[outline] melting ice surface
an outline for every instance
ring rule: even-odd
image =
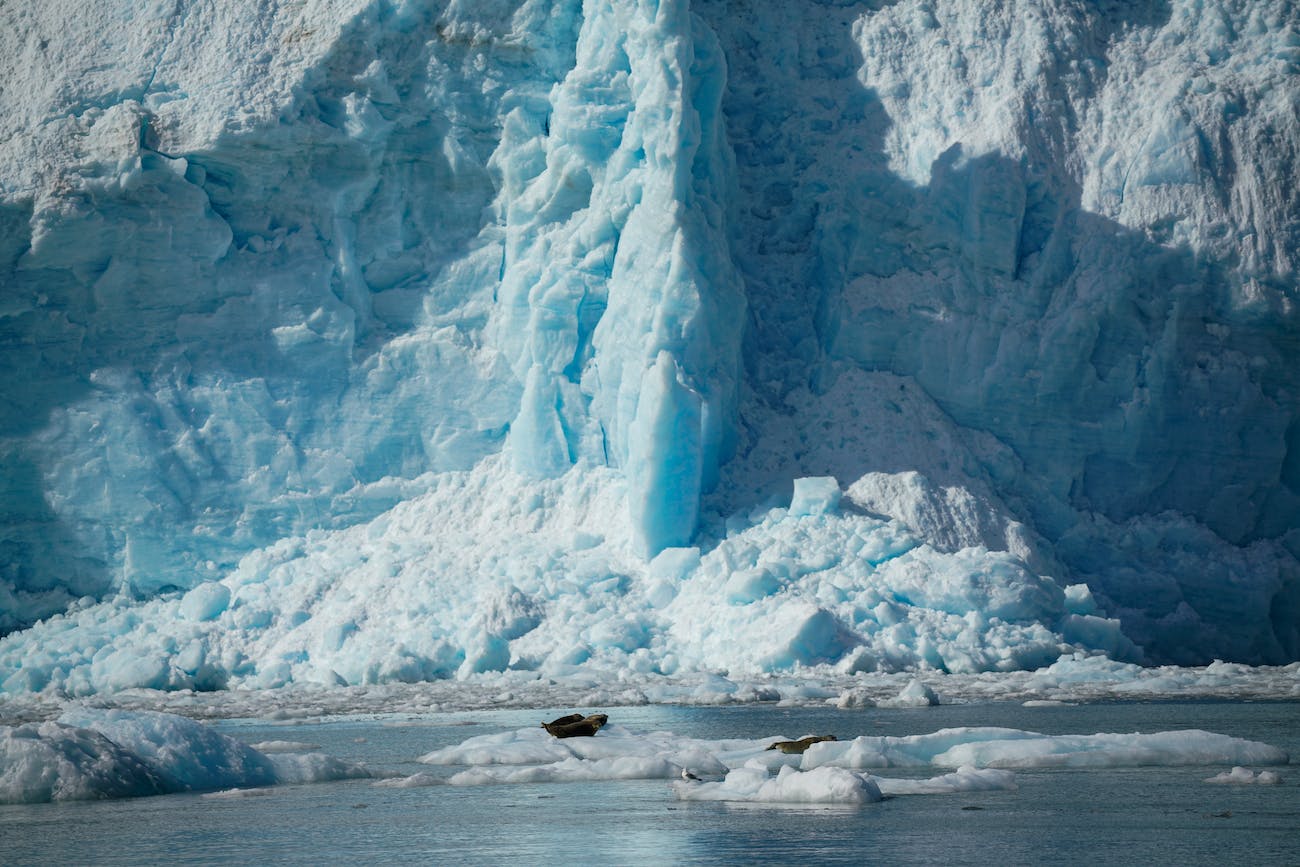
[[[333,688],[515,674],[547,680],[619,672],[637,689],[714,672],[730,682],[817,669],[825,678],[916,670],[957,675],[1039,669],[1080,652],[1120,662],[1290,664],[1300,657],[1300,319],[1296,3],[1207,0],[1106,4],[908,0],[895,3],[753,0],[741,16],[721,0],[268,1],[257,16],[234,5],[105,0],[94,18],[70,1],[0,9],[0,486],[0,689],[58,697],[138,689]]]

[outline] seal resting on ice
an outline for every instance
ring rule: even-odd
[[[583,736],[592,736],[607,723],[608,717],[604,714],[595,714],[584,716],[580,714],[570,714],[549,722],[543,722],[541,725],[548,733],[557,738],[563,738]]]
[[[810,736],[794,741],[778,741],[771,744],[767,749],[779,751],[786,754],[802,754],[814,743],[838,740],[834,735],[824,735],[820,736]]]

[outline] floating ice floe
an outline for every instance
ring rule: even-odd
[[[940,702],[939,697],[932,688],[919,680],[914,680],[895,697],[878,701],[877,705],[883,707],[924,707],[937,706]]]
[[[300,783],[371,777],[371,772],[359,765],[319,753],[283,755],[267,755],[192,719],[156,712],[71,708],[59,720],[0,727],[0,803],[24,803],[130,797],[190,791],[256,789],[281,783]]]
[[[1244,767],[1236,766],[1230,771],[1225,771],[1205,780],[1206,783],[1225,785],[1279,785],[1282,781],[1280,775],[1273,771],[1267,770],[1256,772]]]
[[[666,731],[639,733],[614,725],[589,738],[557,740],[538,727],[475,737],[420,757],[422,762],[441,765],[469,765],[447,780],[451,785],[480,785],[496,783],[544,783],[638,779],[674,779],[673,790],[678,799],[810,803],[866,803],[891,795],[935,794],[1012,789],[1017,784],[1008,768],[1217,765],[1241,762],[1258,765],[1287,764],[1287,753],[1270,745],[1197,730],[1137,734],[1046,735],[1014,729],[986,727],[953,728],[911,736],[868,736],[811,743],[803,753],[785,753],[771,748],[786,737],[711,740],[678,736]],[[867,769],[951,768],[955,771],[927,779],[878,778]],[[423,785],[414,778],[383,785]]]
[[[701,800],[748,801],[763,803],[855,804],[879,801],[884,796],[877,780],[868,774],[828,767],[802,772],[787,766],[780,769],[775,776],[763,768],[746,766],[729,772],[723,781],[712,783],[677,782],[673,784],[674,794],[681,800]]]
[[[848,804],[873,802],[889,796],[954,794],[959,792],[1013,790],[1017,787],[1014,776],[1010,771],[963,766],[955,772],[926,779],[902,779],[878,777],[865,772],[824,765],[804,772],[787,765],[781,766],[774,774],[757,762],[749,762],[743,767],[729,772],[721,782],[679,782],[673,784],[674,795],[681,800],[749,801],[763,803],[781,803]]]

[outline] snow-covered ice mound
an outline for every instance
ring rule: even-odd
[[[299,783],[371,777],[364,767],[319,753],[270,756],[193,720],[158,712],[72,708],[55,721],[0,727],[0,803],[32,803],[142,796],[180,792],[262,787],[283,783]]]
[[[760,803],[832,804],[856,804],[880,801],[884,796],[877,780],[867,774],[829,767],[802,772],[787,766],[781,768],[774,776],[764,768],[745,767],[730,771],[722,782],[698,782],[684,781],[674,784],[674,793],[680,800],[705,800],[748,801]]]

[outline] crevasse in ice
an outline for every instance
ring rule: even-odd
[[[5,689],[99,689],[428,679],[513,667],[562,672],[595,660],[645,671],[939,668],[957,672],[1033,667],[1079,649],[1131,660],[1276,662],[1300,657],[1300,443],[1297,286],[1300,16],[1290,3],[1173,0],[1107,8],[1023,0],[990,12],[974,2],[806,3],[619,0],[321,1],[243,9],[105,2],[4,10],[0,163],[0,623]]]

